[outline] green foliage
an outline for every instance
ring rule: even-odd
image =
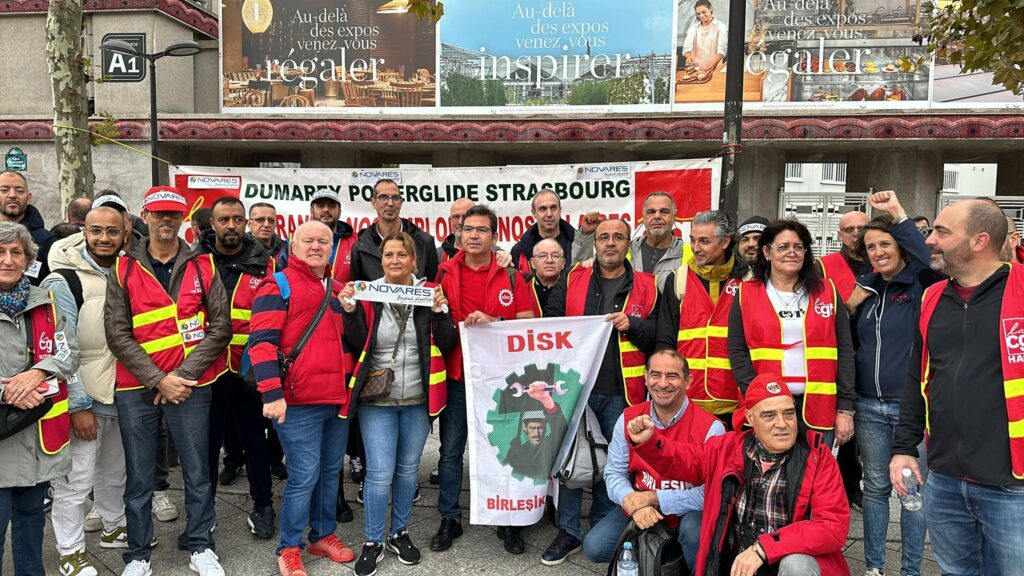
[[[447,76],[441,91],[442,104],[446,106],[504,106],[508,103],[503,82],[495,79],[484,81],[457,73],[452,73]]]
[[[487,106],[505,106],[507,103],[507,98],[503,82],[499,80],[493,79],[491,80],[487,80],[484,84],[484,95]]]
[[[928,48],[939,57],[962,66],[964,72],[991,71],[995,82],[1017,95],[1024,95],[1024,0],[957,0],[939,9],[929,1],[922,6],[922,13],[930,16],[925,20],[923,33],[929,40]]]
[[[408,0],[410,12],[420,19],[430,18],[435,23],[443,16],[444,12],[443,2],[436,0]]]
[[[105,112],[96,114],[102,119],[99,121],[94,121],[90,127],[90,144],[94,147],[115,140],[119,135],[117,128],[117,118],[108,113]]]
[[[605,105],[609,104],[609,81],[584,81],[571,84],[568,103],[572,105]]]
[[[611,84],[609,90],[609,104],[617,105],[632,104],[638,104],[642,103],[647,95],[644,84],[644,80],[647,76],[646,71],[641,71],[624,78],[618,78],[611,80]]]

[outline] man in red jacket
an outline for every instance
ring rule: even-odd
[[[778,576],[846,576],[850,573],[842,552],[849,527],[850,513],[838,467],[820,433],[810,430],[805,437],[798,436],[796,406],[788,387],[777,374],[761,374],[753,380],[734,419],[735,431],[697,443],[675,443],[656,427],[649,413],[634,417],[626,427],[637,454],[662,475],[705,486],[701,539],[695,574],[750,576],[768,573],[761,568],[776,567]],[[746,423],[753,428],[753,432],[741,430]]]
[[[272,420],[285,453],[288,478],[280,508],[280,542],[277,548],[279,570],[282,576],[307,576],[301,558],[304,534],[309,526],[307,552],[339,562],[351,562],[356,555],[336,537],[335,500],[348,432],[348,420],[338,417],[349,401],[347,379],[353,368],[352,358],[343,342],[342,307],[337,297],[341,284],[331,279],[329,269],[333,233],[324,223],[312,221],[299,225],[293,237],[288,267],[283,271],[290,295],[285,298],[282,283],[272,276],[265,278],[258,287],[252,311],[249,346],[253,373],[263,400],[263,415]],[[285,375],[281,374],[279,354],[288,356],[314,318],[325,296],[325,289],[332,292],[325,315],[316,323],[314,332]]]

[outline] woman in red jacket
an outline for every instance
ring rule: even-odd
[[[761,374],[752,381],[733,420],[735,431],[697,443],[680,444],[667,439],[656,429],[648,414],[639,416],[627,423],[627,430],[639,456],[664,475],[705,487],[704,512],[695,574],[702,576],[757,576],[776,573],[780,576],[846,576],[850,574],[842,550],[849,528],[850,512],[838,467],[820,433],[813,430],[798,434],[796,402],[779,374]],[[741,430],[748,423],[754,431]]]
[[[292,255],[285,271],[289,296],[284,296],[282,286],[274,276],[268,276],[258,288],[251,319],[250,354],[254,375],[263,398],[265,416],[272,420],[285,453],[288,478],[281,505],[280,524],[281,539],[277,548],[279,569],[282,576],[307,576],[301,558],[303,533],[309,526],[308,553],[347,563],[355,558],[354,552],[336,538],[336,497],[348,431],[348,420],[338,417],[347,407],[349,396],[346,380],[352,369],[352,359],[343,342],[342,308],[336,297],[342,286],[330,278],[328,267],[333,238],[330,229],[320,222],[307,222],[298,227],[291,242]],[[313,320],[325,296],[325,290],[332,290],[327,310],[283,379],[280,372],[279,354],[288,355]]]

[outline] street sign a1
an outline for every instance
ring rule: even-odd
[[[19,147],[12,147],[7,153],[5,157],[5,169],[8,170],[21,172],[27,170],[27,156]]]
[[[145,60],[141,57],[124,55],[106,50],[102,50],[102,60],[103,78],[105,82],[139,82],[146,78]],[[146,35],[142,33],[109,33],[102,38],[102,43],[112,40],[119,40],[127,42],[135,50],[140,53],[146,53]]]

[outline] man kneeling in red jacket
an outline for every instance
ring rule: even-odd
[[[647,413],[632,419],[626,428],[638,454],[659,472],[705,488],[704,513],[695,575],[712,576],[796,575],[847,576],[850,572],[841,550],[848,532],[850,512],[838,466],[820,433],[810,430],[805,437],[798,437],[796,409],[791,392],[778,374],[763,374],[753,380],[740,407],[734,414],[734,432],[712,438],[703,443],[677,443],[664,438]],[[742,430],[745,423],[754,431]]]

